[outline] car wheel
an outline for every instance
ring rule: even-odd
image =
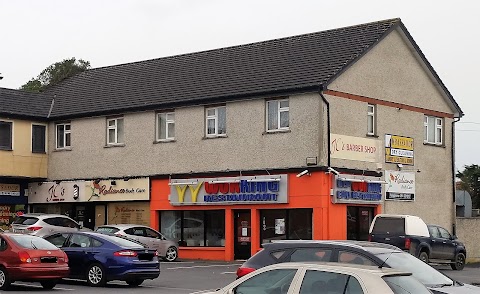
[[[172,246],[167,249],[166,254],[164,259],[167,261],[171,262],[176,260],[178,256],[177,248]]]
[[[11,283],[10,279],[8,275],[8,274],[4,268],[0,267],[0,290],[4,290],[8,289]]]
[[[56,285],[58,281],[56,280],[51,280],[47,281],[41,281],[40,283],[44,289],[49,289],[47,290],[53,289]]]
[[[132,280],[127,280],[126,283],[130,286],[137,286],[141,285],[144,281],[143,279],[136,279]]]
[[[462,253],[457,253],[455,257],[454,263],[451,264],[451,268],[454,270],[463,270],[463,269],[465,265],[465,255]]]
[[[427,252],[426,251],[422,251],[419,255],[418,258],[422,261],[426,263],[430,262],[429,261],[429,257]]]
[[[89,266],[86,273],[87,283],[91,286],[104,286],[106,283],[106,279],[105,272],[102,266],[96,263]]]

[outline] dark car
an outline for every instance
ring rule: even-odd
[[[69,272],[68,259],[65,253],[40,237],[20,234],[2,233],[0,236],[0,290],[4,290],[8,288],[13,281],[27,281],[40,282],[43,288],[48,289],[53,289],[59,280],[68,276]]]
[[[372,265],[382,267],[388,267],[409,272],[431,290],[435,293],[480,293],[480,288],[455,281],[442,273],[408,253],[394,246],[380,243],[359,241],[323,241],[285,240],[264,244],[262,249],[244,263],[237,271],[237,277],[243,276],[255,270],[271,264],[286,262],[297,262],[312,261],[335,262],[350,263],[364,265]]]
[[[157,251],[153,249],[149,249],[140,243],[122,237],[90,232],[77,232],[71,233],[68,232],[64,233],[57,233],[44,238],[64,251],[67,255],[69,259],[70,273],[70,278],[82,279],[87,280],[88,284],[92,286],[104,286],[108,281],[117,280],[125,281],[132,286],[138,286],[146,279],[154,279],[159,276],[160,270]]]

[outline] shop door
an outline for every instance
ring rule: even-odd
[[[234,212],[235,220],[234,225],[235,223],[234,233],[235,231],[234,242],[234,259],[248,259],[251,255],[251,214],[249,210],[238,210]]]
[[[87,204],[83,205],[80,205],[76,206],[76,212],[75,219],[82,227],[94,230],[95,226],[95,208],[93,204]]]
[[[351,206],[347,206],[347,240],[357,240],[364,241],[368,240],[369,228],[374,216],[374,207]]]

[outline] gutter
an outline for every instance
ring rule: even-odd
[[[455,165],[455,123],[459,121],[460,121],[461,117],[460,116],[455,118],[452,122],[451,137],[452,137],[451,148],[451,158],[452,164],[451,162],[452,182],[452,193],[454,207],[453,205],[454,216],[453,223],[453,228],[452,232],[455,237],[456,233],[456,204],[455,206],[456,198],[456,183],[455,178],[456,180]]]
[[[331,128],[330,121],[330,107],[329,103],[323,94],[323,88],[320,89],[319,93],[322,99],[325,103],[327,107],[327,153],[328,151],[327,158],[327,166],[330,167],[331,167],[331,159],[330,140],[331,140],[330,135],[330,126]]]

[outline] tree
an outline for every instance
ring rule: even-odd
[[[472,198],[472,204],[473,208],[480,208],[480,166],[475,164],[465,166],[464,171],[458,172],[456,176],[463,181],[459,184],[461,189],[469,192]]]
[[[41,92],[50,87],[57,84],[66,79],[74,75],[82,72],[90,68],[90,62],[80,59],[77,61],[75,57],[68,59],[64,59],[63,61],[54,63],[45,69],[35,78],[33,78],[25,84],[20,87],[20,90],[31,92]]]

